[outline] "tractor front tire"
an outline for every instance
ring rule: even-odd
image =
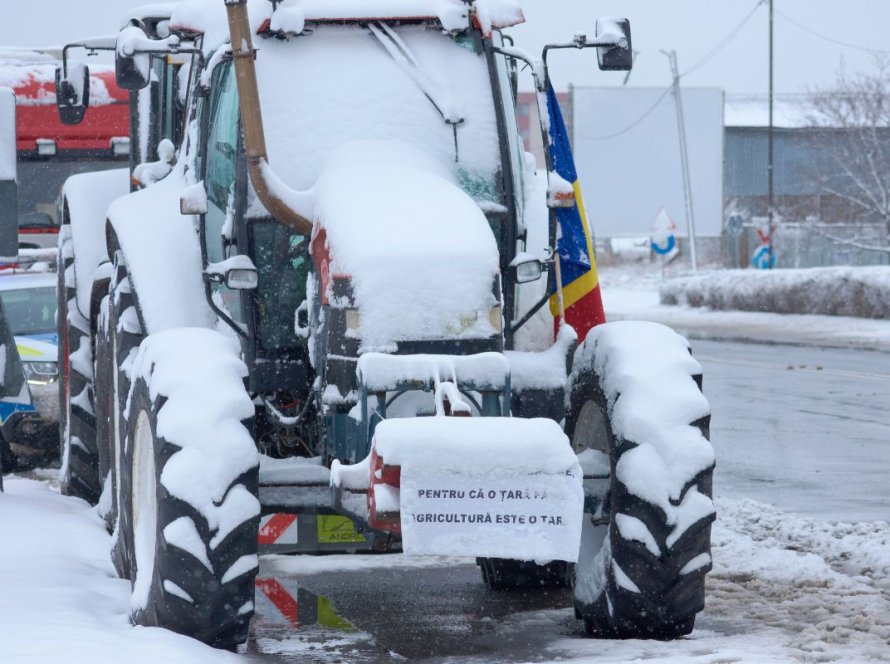
[[[254,610],[254,585],[258,567],[258,516],[251,515],[236,523],[226,525],[226,532],[219,533],[197,507],[170,493],[161,480],[165,465],[182,448],[169,442],[157,433],[158,414],[167,399],[159,395],[152,400],[146,378],[138,377],[133,385],[128,422],[131,463],[129,477],[131,519],[122,521],[130,532],[120,534],[132,542],[131,577],[133,582],[132,621],[138,625],[164,627],[200,640],[214,647],[233,650],[247,639],[249,622]],[[258,491],[258,466],[233,480],[223,500],[233,492],[246,490],[256,496]],[[200,478],[203,468],[195,466],[193,475]]]
[[[77,308],[74,281],[74,264],[72,239],[67,238],[62,241],[59,254],[57,296],[58,300],[57,323],[60,354],[60,452],[61,460],[60,481],[62,494],[81,498],[92,504],[98,503],[102,488],[96,442],[96,424],[93,401],[92,353],[89,322]]]
[[[647,376],[631,376],[640,363],[623,363],[617,357],[605,362],[597,362],[597,347],[586,353],[580,348],[569,384],[569,410],[565,429],[577,453],[593,450],[607,456],[610,476],[602,480],[608,489],[596,515],[586,514],[581,550],[574,585],[576,617],[583,618],[588,635],[604,638],[641,638],[674,639],[692,632],[696,614],[704,608],[704,577],[711,568],[710,531],[714,516],[711,500],[713,460],[686,479],[679,500],[671,504],[678,505],[688,498],[698,504],[690,523],[682,523],[660,506],[631,491],[618,467],[624,455],[644,444],[655,450],[648,439],[630,440],[616,434],[613,419],[615,405],[623,396],[613,390],[616,384],[627,384],[627,376],[646,382]],[[687,423],[695,432],[696,450],[709,449],[709,414]],[[664,352],[686,353],[673,359],[688,366],[689,351],[671,342]],[[652,389],[645,392],[669,403],[674,396],[666,384],[662,390]],[[634,325],[651,325],[655,341],[667,334],[679,337],[665,327],[638,322]],[[686,389],[701,389],[701,373],[689,373]],[[665,403],[652,403],[644,413],[665,413]],[[660,423],[654,421],[636,431],[658,431]],[[592,332],[585,344],[596,344],[598,335]],[[677,458],[664,458],[664,464],[678,463]]]

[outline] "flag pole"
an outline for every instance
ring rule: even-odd
[[[559,254],[557,252],[554,265],[555,269],[555,275],[557,286],[557,297],[560,319],[560,329],[565,323],[565,314],[563,290],[563,286],[561,272],[561,262]]]

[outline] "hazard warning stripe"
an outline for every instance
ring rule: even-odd
[[[298,603],[279,581],[275,579],[266,579],[256,578],[256,586],[271,602],[275,607],[288,622],[294,625],[298,625]]]
[[[265,519],[258,532],[258,543],[261,545],[273,545],[296,521],[298,516],[291,514],[275,514]]]

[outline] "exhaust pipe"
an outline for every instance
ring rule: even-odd
[[[226,5],[237,85],[248,171],[251,183],[258,197],[268,212],[278,221],[307,237],[311,234],[312,222],[283,200],[277,192],[282,190],[282,185],[269,166],[254,60],[254,52],[247,8],[247,0],[224,0]]]

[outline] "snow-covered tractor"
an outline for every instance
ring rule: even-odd
[[[641,323],[602,323],[592,248],[576,189],[563,167],[569,151],[556,116],[549,118],[547,68],[512,45],[503,30],[522,20],[520,8],[508,0],[420,0],[376,3],[238,0],[187,0],[151,29],[133,19],[115,40],[118,80],[124,89],[157,89],[158,70],[187,54],[166,97],[182,114],[182,136],[164,178],[99,207],[87,183],[72,183],[65,193],[94,204],[70,210],[64,300],[82,303],[61,324],[81,336],[67,356],[64,487],[102,504],[114,533],[113,557],[119,573],[133,580],[133,621],[167,627],[229,649],[245,640],[252,613],[260,541],[295,515],[346,515],[382,549],[398,541],[406,553],[475,556],[489,587],[574,583],[575,610],[593,635],[665,638],[688,633],[704,602],[704,577],[710,566],[712,450],[707,439],[710,407],[701,393],[701,374],[685,340],[663,327]],[[532,64],[549,167],[541,178],[523,151],[515,116],[516,72],[520,62]],[[630,68],[630,31],[626,20],[601,20],[596,35],[547,48],[596,48],[601,69]],[[154,110],[133,120],[135,132],[161,120]],[[558,215],[573,213],[583,234],[573,236]],[[583,343],[569,324],[580,319]]]

